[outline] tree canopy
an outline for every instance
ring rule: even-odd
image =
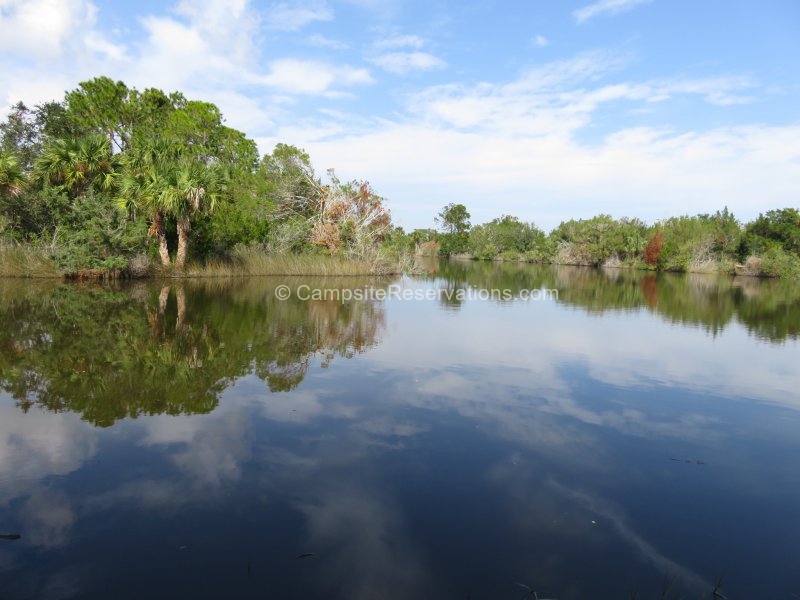
[[[214,103],[186,98],[182,93],[149,88],[142,91],[107,77],[96,77],[67,92],[63,99],[32,108],[18,102],[0,128],[0,243],[10,241],[44,246],[63,269],[121,269],[138,256],[181,268],[188,259],[223,258],[238,245],[259,244],[277,251],[341,253],[362,253],[366,247],[374,247],[383,239],[390,217],[381,199],[365,181],[340,182],[331,170],[327,185],[316,175],[306,151],[280,142],[271,153],[260,157],[256,143],[240,131],[226,125],[222,112]]]

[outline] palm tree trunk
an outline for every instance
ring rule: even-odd
[[[180,332],[184,330],[186,325],[186,299],[183,285],[178,285],[176,288],[177,316],[176,325],[176,332]]]
[[[159,338],[163,335],[164,325],[164,318],[166,311],[169,297],[170,287],[168,286],[163,286],[160,291],[157,311],[153,311],[148,308],[148,317],[151,327],[151,333],[154,337]]]
[[[164,216],[160,210],[153,213],[152,222],[148,234],[151,237],[157,237],[159,245],[159,253],[163,266],[170,266],[170,260],[165,229]]]
[[[177,219],[178,247],[176,258],[176,266],[180,269],[184,268],[188,247],[188,239],[191,228],[190,221],[188,216],[182,216]]]

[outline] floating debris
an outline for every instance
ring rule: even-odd
[[[0,540],[16,541],[17,540],[21,539],[21,535],[19,534],[0,534]]]
[[[315,555],[312,553],[303,553],[298,555],[297,555],[296,559],[303,559],[312,557]]]

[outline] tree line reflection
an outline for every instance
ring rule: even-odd
[[[444,261],[428,264],[424,277],[438,281],[439,286],[454,290],[472,287],[483,289],[509,289],[513,293],[534,289],[558,289],[558,303],[598,314],[610,311],[646,309],[673,323],[698,326],[712,334],[718,334],[731,323],[740,323],[753,335],[773,343],[800,337],[800,284],[791,281],[696,274],[655,273],[633,270],[492,262]],[[457,309],[465,302],[455,294],[442,294],[439,299],[446,308]]]
[[[227,280],[211,279],[117,287],[88,287],[43,283],[0,281],[0,388],[12,396],[23,411],[35,406],[56,412],[73,411],[94,425],[107,427],[124,418],[153,414],[181,415],[211,412],[218,405],[220,394],[238,378],[251,374],[260,378],[271,392],[289,391],[300,385],[314,361],[326,368],[336,357],[349,358],[380,343],[386,320],[384,303],[371,300],[300,300],[295,293],[285,302],[275,299],[276,283],[269,279]],[[753,335],[775,343],[800,337],[800,286],[783,281],[584,268],[522,265],[485,262],[445,262],[432,265],[423,277],[439,287],[524,290],[543,288],[559,290],[558,303],[590,312],[648,310],[675,324],[699,326],[714,336],[733,323],[740,323]],[[375,286],[377,282],[357,280],[316,280],[305,278],[293,283],[322,288]],[[464,301],[456,294],[440,294],[439,299],[447,309],[458,309]]]
[[[123,418],[149,414],[185,414],[208,413],[218,405],[220,395],[236,378],[255,373],[273,392],[291,390],[303,380],[313,359],[326,366],[337,357],[349,358],[379,343],[385,322],[383,307],[367,300],[343,303],[332,300],[276,300],[273,285],[257,280],[224,283],[210,280],[182,282],[168,285],[113,288],[7,282],[0,282],[0,386],[26,411],[36,406],[55,412],[73,411],[96,426],[109,426]],[[330,282],[319,281],[314,285],[331,286]]]

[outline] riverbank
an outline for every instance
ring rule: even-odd
[[[162,278],[195,278],[269,276],[389,276],[408,271],[414,266],[402,256],[390,257],[379,254],[367,257],[349,257],[315,254],[270,254],[259,248],[246,248],[238,249],[225,259],[213,259],[203,262],[189,262],[183,270],[172,266],[163,266],[143,256],[133,257],[125,267],[110,269],[84,269],[73,271],[60,269],[50,252],[42,247],[27,245],[2,245],[0,249],[0,277],[8,277],[36,279],[103,280]]]
[[[649,266],[642,260],[623,260],[613,256],[598,264],[552,260],[544,260],[531,258],[515,253],[509,256],[499,255],[489,258],[484,258],[466,253],[452,254],[448,259],[459,261],[475,261],[530,264],[544,264],[612,269],[638,270],[657,272],[708,274],[719,274],[748,277],[800,279],[800,265],[785,255],[778,256],[768,255],[764,257],[751,256],[743,264],[728,260],[716,260],[710,259],[692,262],[684,268],[660,268]]]

